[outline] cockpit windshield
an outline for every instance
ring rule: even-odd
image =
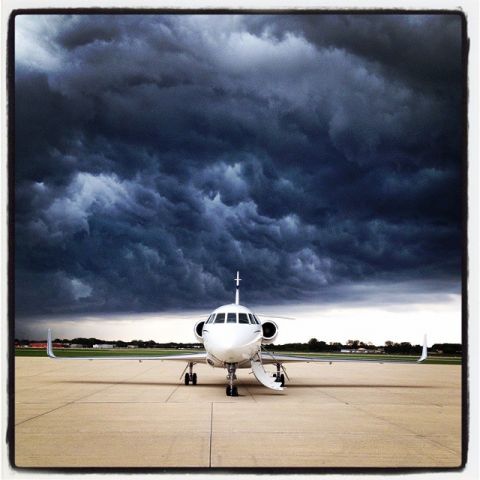
[[[222,313],[212,314],[209,318],[206,323],[216,323],[214,324],[222,323],[226,323],[253,324],[260,324],[257,318],[253,314],[247,313],[243,313],[229,312],[227,313]]]

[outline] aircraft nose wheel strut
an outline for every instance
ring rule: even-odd
[[[228,363],[227,368],[228,373],[227,378],[229,381],[229,385],[227,385],[226,390],[226,395],[229,396],[238,396],[238,391],[237,386],[233,385],[234,380],[236,379],[236,375],[235,373],[236,369],[236,365],[234,364],[229,364]]]
[[[193,367],[194,363],[190,361],[184,371],[188,369],[189,371],[185,373],[184,377],[184,381],[185,385],[189,385],[191,382],[192,386],[197,384],[197,374],[193,372]]]

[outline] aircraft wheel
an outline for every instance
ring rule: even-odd
[[[237,386],[233,386],[232,391],[232,395],[230,396],[234,396],[237,397],[238,395],[238,390]]]
[[[195,385],[197,384],[197,374],[195,373],[193,373],[192,377],[191,381],[192,379],[192,384]]]
[[[283,373],[280,375],[280,379],[277,379],[277,381],[279,381],[281,386],[283,387],[285,384],[285,377]]]
[[[184,379],[185,385],[189,385],[190,379],[190,377],[188,373],[186,373]]]
[[[281,382],[281,376],[280,376],[276,374],[274,376],[275,378],[275,382]]]
[[[230,386],[227,386],[226,389],[226,395],[228,396],[232,396],[232,391]]]

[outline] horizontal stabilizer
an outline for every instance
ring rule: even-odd
[[[252,359],[251,364],[252,370],[257,380],[262,384],[268,388],[279,391],[284,390],[280,383],[281,382],[276,382],[274,377],[270,376],[265,370],[260,360],[258,359]]]

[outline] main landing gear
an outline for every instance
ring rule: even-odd
[[[190,372],[186,372],[184,377],[184,381],[185,385],[189,385],[191,382],[192,386],[197,384],[197,374],[193,372],[193,362],[190,362],[187,366],[185,370],[188,368]]]
[[[285,385],[285,376],[282,372],[281,374],[281,365],[282,364],[278,363],[276,365],[277,370],[276,374],[273,374],[276,380],[274,381],[279,382],[282,387]]]
[[[227,380],[229,380],[229,385],[227,385],[226,390],[226,395],[229,396],[234,396],[234,397],[238,396],[238,391],[237,386],[233,385],[234,380],[237,378],[235,373],[236,369],[236,364],[229,363],[231,364],[227,364],[227,372],[228,370]]]

